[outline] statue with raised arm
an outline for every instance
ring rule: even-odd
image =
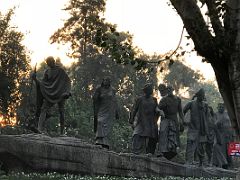
[[[205,149],[207,140],[208,130],[208,119],[209,111],[207,103],[204,102],[205,98],[205,93],[204,89],[200,89],[194,96],[193,100],[187,103],[183,109],[183,113],[186,114],[189,110],[190,112],[190,121],[188,124],[187,141],[186,156],[185,154],[187,164],[193,164],[194,159],[194,155],[195,151],[198,157],[199,161],[199,166],[202,166],[205,155]],[[194,100],[195,96],[198,99]]]
[[[157,107],[157,99],[151,95],[153,94],[153,89],[152,84],[146,84],[143,89],[144,95],[138,98],[137,99],[133,107],[129,121],[133,128],[132,146],[132,150],[134,154],[150,154],[148,153],[154,154],[156,146],[157,140],[157,122],[159,111]]]
[[[37,96],[41,98],[43,98],[37,102],[40,107],[41,107],[39,120],[38,123],[38,130],[41,134],[43,132],[44,126],[47,116],[49,110],[54,104],[58,104],[58,108],[60,116],[60,133],[64,135],[64,124],[65,120],[64,115],[64,106],[66,99],[68,99],[71,95],[70,91],[71,87],[71,83],[70,79],[65,71],[60,67],[56,65],[55,60],[52,56],[49,56],[46,60],[48,67],[45,71],[42,80],[38,80],[36,77],[36,73],[33,74],[32,77],[35,81],[37,85]]]
[[[233,131],[231,127],[231,122],[227,112],[226,113],[224,105],[223,103],[219,103],[217,108],[218,110],[218,112],[216,112],[216,119],[215,128],[216,132],[215,141],[213,147],[213,155],[212,164],[215,166],[227,169],[230,165],[231,165],[232,161],[231,157],[229,156],[227,152],[228,144],[229,142],[233,141]]]
[[[184,128],[183,127],[184,118],[183,114],[182,107],[181,99],[173,94],[174,88],[173,90],[172,86],[168,86],[166,89],[168,94],[164,96],[160,101],[158,106],[160,110],[164,111],[165,118],[161,119],[159,135],[159,149],[160,153],[159,156],[163,156],[162,155],[168,159],[170,159],[174,157],[177,153],[177,148],[180,147],[180,132],[183,132]]]
[[[116,91],[111,85],[111,81],[109,77],[105,77],[102,81],[101,85],[97,87],[93,96],[93,100],[94,120],[94,131],[96,134],[96,140],[95,144],[100,145],[104,148],[109,149],[110,147],[109,139],[112,131],[114,119],[119,119],[116,96]]]

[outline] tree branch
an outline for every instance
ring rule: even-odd
[[[215,52],[214,39],[209,30],[198,6],[196,1],[194,0],[170,0],[172,4],[175,8],[182,19],[186,29],[193,41],[195,45],[195,50],[202,56],[206,58],[209,62],[214,61]]]
[[[184,26],[183,26],[181,34],[180,39],[177,46],[173,52],[166,56],[162,59],[155,61],[146,61],[147,63],[152,64],[160,64],[162,62],[166,61],[170,61],[172,56],[176,53],[179,48],[182,41],[184,30],[185,29]]]
[[[219,13],[217,9],[217,5],[215,0],[208,0],[206,1],[205,1],[208,8],[210,20],[211,20],[212,26],[214,30],[215,34],[217,38],[218,39],[222,38],[224,35],[224,29],[221,22],[219,18]]]

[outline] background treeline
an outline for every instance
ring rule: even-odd
[[[117,95],[120,113],[120,119],[115,121],[112,139],[114,151],[129,152],[131,147],[131,138],[132,130],[128,123],[129,112],[137,96],[142,95],[142,88],[146,82],[152,82],[155,88],[154,96],[158,96],[158,92],[157,87],[160,82],[173,86],[177,95],[181,97],[184,105],[194,94],[201,87],[205,88],[208,102],[215,109],[218,102],[222,101],[219,93],[214,83],[205,81],[202,75],[185,65],[183,57],[176,54],[166,61],[158,61],[163,57],[159,55],[150,56],[145,54],[138,48],[133,45],[132,39],[132,35],[127,32],[119,32],[116,26],[105,21],[103,14],[105,10],[105,0],[96,1],[88,0],[71,0],[65,9],[70,15],[63,26],[54,33],[51,38],[52,43],[71,43],[71,51],[68,55],[77,60],[69,67],[64,67],[68,73],[72,81],[72,97],[66,102],[66,131],[67,135],[81,138],[92,142],[94,141],[93,124],[93,120],[92,95],[104,76],[110,76],[112,81],[112,85],[117,91]],[[7,114],[5,118],[6,124],[10,124],[9,118],[16,113],[17,121],[17,126],[12,127],[2,128],[2,133],[20,133],[27,132],[26,126],[33,118],[34,114],[35,94],[34,85],[29,77],[30,69],[28,53],[22,44],[23,34],[11,27],[10,22],[12,14],[12,9],[5,15],[0,14],[0,75],[1,95],[0,105],[2,114]],[[58,113],[56,107],[51,110],[51,117],[47,122],[49,134],[53,136],[58,134],[59,127]],[[40,80],[46,66],[43,62],[37,70],[37,75]],[[62,65],[59,58],[57,64]],[[158,62],[160,63],[149,63],[147,62]]]

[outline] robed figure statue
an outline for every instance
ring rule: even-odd
[[[55,104],[57,103],[60,116],[60,133],[63,134],[64,132],[64,124],[65,120],[64,115],[64,106],[66,99],[68,99],[71,95],[70,91],[71,87],[71,83],[70,79],[64,69],[57,65],[56,66],[55,59],[51,56],[46,59],[46,63],[48,66],[44,73],[42,80],[37,79],[36,77],[36,73],[35,72],[32,76],[33,80],[36,82],[37,88],[37,116],[39,116],[38,126],[38,130],[41,134],[43,131],[45,122],[49,111],[51,107]]]

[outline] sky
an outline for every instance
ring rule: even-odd
[[[119,31],[129,31],[133,36],[133,40],[134,44],[142,49],[145,53],[152,54],[164,54],[167,52],[176,48],[179,41],[183,25],[180,18],[172,7],[167,5],[168,0],[107,0],[106,10],[105,14],[106,20],[117,25]],[[60,57],[62,61],[65,65],[72,61],[66,55],[69,47],[49,43],[49,37],[59,28],[63,26],[64,20],[68,18],[68,14],[62,10],[69,0],[0,0],[0,11],[6,13],[9,8],[16,7],[15,14],[12,20],[13,25],[18,27],[19,30],[25,34],[25,39],[23,42],[31,53],[31,61],[33,66],[37,62],[41,61],[50,55],[56,57]],[[187,64],[191,66],[193,69],[202,71],[206,76],[207,78],[212,79],[214,76],[212,69],[209,64],[201,63],[201,58],[193,54],[186,56]]]

